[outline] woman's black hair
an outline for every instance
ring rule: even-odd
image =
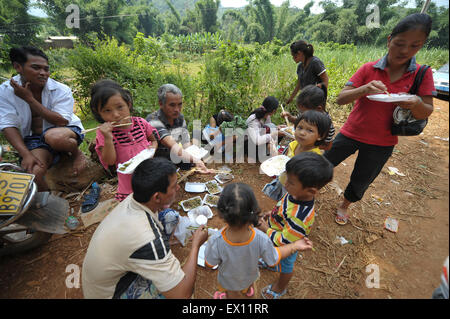
[[[116,82],[112,80],[108,79],[104,79],[95,83],[91,88],[90,94],[91,98],[90,104],[90,108],[96,120],[100,123],[106,122],[100,116],[99,112],[106,104],[110,97],[119,94],[129,106],[131,114],[133,107],[133,101],[131,95],[129,91],[125,89]]]
[[[234,118],[232,114],[224,110],[222,110],[218,113],[217,118],[217,126],[219,126],[224,122],[231,122]]]
[[[172,162],[165,158],[161,157],[146,159],[138,165],[133,173],[131,182],[133,193],[133,198],[140,203],[147,203],[156,192],[167,193],[167,190],[170,184],[170,176],[176,173],[176,167]]]
[[[301,52],[305,55],[305,58],[306,60],[314,55],[314,49],[312,45],[302,40],[298,40],[300,41],[293,42],[290,46],[290,50],[293,55],[300,51]]]
[[[325,85],[318,87],[315,85],[307,85],[302,89],[301,93],[297,96],[296,101],[297,106],[301,105],[305,108],[312,110],[316,110],[320,105],[324,111],[326,111],[327,89]]]
[[[250,115],[255,114],[255,115],[257,119],[261,119],[268,113],[270,113],[278,108],[279,104],[279,102],[276,98],[272,96],[267,96],[264,100],[261,107],[258,108],[253,111]]]
[[[11,48],[9,54],[10,60],[12,64],[17,63],[23,66],[26,63],[28,59],[28,55],[37,56],[39,56],[43,58],[48,62],[48,58],[43,51],[38,48],[30,46],[22,46],[24,47],[16,48]]]
[[[394,38],[398,34],[412,30],[420,29],[425,33],[427,38],[431,32],[432,24],[432,18],[428,15],[424,13],[415,13],[410,15],[409,15],[403,19],[395,26],[390,35],[391,38]]]
[[[317,127],[318,133],[321,138],[313,144],[316,146],[323,145],[324,141],[328,134],[331,124],[331,120],[327,114],[325,113],[313,110],[308,110],[300,115],[295,122],[295,127],[296,129],[301,120],[305,120],[308,123]]]
[[[311,152],[302,152],[289,160],[286,164],[286,174],[294,174],[301,183],[303,187],[313,187],[317,189],[320,189],[332,180],[334,167],[324,156]]]
[[[227,224],[231,226],[243,226],[249,223],[256,227],[259,222],[259,216],[261,211],[253,191],[249,185],[242,183],[233,183],[226,185],[220,196],[217,206],[220,217],[224,219]]]

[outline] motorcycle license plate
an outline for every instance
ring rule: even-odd
[[[21,206],[29,190],[30,186],[34,179],[34,175],[22,173],[12,172],[8,172],[0,171],[0,215],[14,215],[21,211]]]

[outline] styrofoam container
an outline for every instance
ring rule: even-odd
[[[199,225],[196,220],[198,216],[202,215],[209,219],[213,217],[213,213],[210,207],[206,205],[203,205],[189,211],[187,214],[190,220],[194,226],[199,226]]]
[[[179,203],[185,212],[187,212],[203,205],[203,201],[201,197],[199,196],[197,196],[186,200],[184,200]],[[200,204],[198,206],[188,209],[186,206],[185,208],[185,203],[194,199],[198,199],[200,200]]]
[[[206,185],[205,183],[191,182],[186,182],[185,185],[185,190],[186,192],[201,193],[206,191]]]
[[[206,181],[205,185],[208,192],[213,195],[221,193],[223,189],[221,186],[219,186],[218,182],[216,180],[212,180],[207,182]],[[217,186],[218,190],[215,192],[211,191],[209,187],[208,188],[208,183],[211,183]]]
[[[145,160],[154,156],[155,152],[155,148],[153,148],[147,149],[149,148],[145,149],[129,160],[123,163],[118,164],[117,171],[118,173],[127,174],[132,174],[138,165]]]
[[[216,207],[218,206],[211,203],[207,202],[207,199],[211,197],[213,198],[218,197],[219,197],[219,196],[208,194],[206,194],[203,200],[203,204],[204,204],[208,205],[212,207]]]
[[[221,184],[227,183],[234,179],[234,176],[231,174],[216,174],[214,178]],[[231,177],[231,179],[229,180],[225,180],[221,179],[221,175],[227,175]]]
[[[188,147],[184,150],[192,156],[198,159],[201,159],[208,154],[208,150],[205,149],[197,146],[196,145],[192,145]]]

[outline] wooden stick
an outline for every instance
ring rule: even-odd
[[[89,132],[97,130],[100,126],[97,126],[97,127],[85,130],[84,130],[80,133],[85,134]],[[113,125],[113,127],[120,127],[130,125],[133,123],[124,123],[126,124]]]
[[[188,177],[194,173],[197,169],[195,168],[193,168],[184,175],[178,179],[177,184],[181,183],[183,181]]]
[[[335,271],[336,274],[344,262],[347,256],[346,254],[343,259],[338,266]]]
[[[290,124],[287,116],[284,117],[286,121],[286,123],[288,127],[291,126]],[[283,105],[284,104],[280,104],[282,111],[283,112],[285,112]]]

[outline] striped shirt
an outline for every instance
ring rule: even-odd
[[[276,246],[280,246],[291,243],[308,235],[314,222],[315,213],[314,206],[314,199],[310,201],[296,201],[291,195],[286,194],[277,205],[272,212],[271,216],[269,218],[269,229],[267,230],[267,234]]]
[[[132,117],[132,126],[126,129],[114,128],[112,132],[114,146],[116,153],[116,159],[115,168],[117,169],[118,164],[126,162],[138,154],[152,144],[148,140],[151,134],[153,134],[158,138],[156,129],[141,117]],[[123,174],[117,171],[118,179],[118,188],[115,196],[117,200],[121,201],[127,197],[132,192],[131,181],[132,174]],[[103,134],[97,129],[96,144],[96,150],[102,165],[107,169],[110,167],[103,161],[101,154],[101,148],[104,148],[105,140]]]
[[[125,292],[138,275],[152,282],[158,292],[166,292],[179,284],[185,275],[177,258],[173,255],[169,243],[169,239],[165,233],[161,224],[158,219],[158,214],[153,212],[147,207],[134,200],[131,194],[105,217],[92,236],[82,267],[82,283],[84,298],[116,298]]]

